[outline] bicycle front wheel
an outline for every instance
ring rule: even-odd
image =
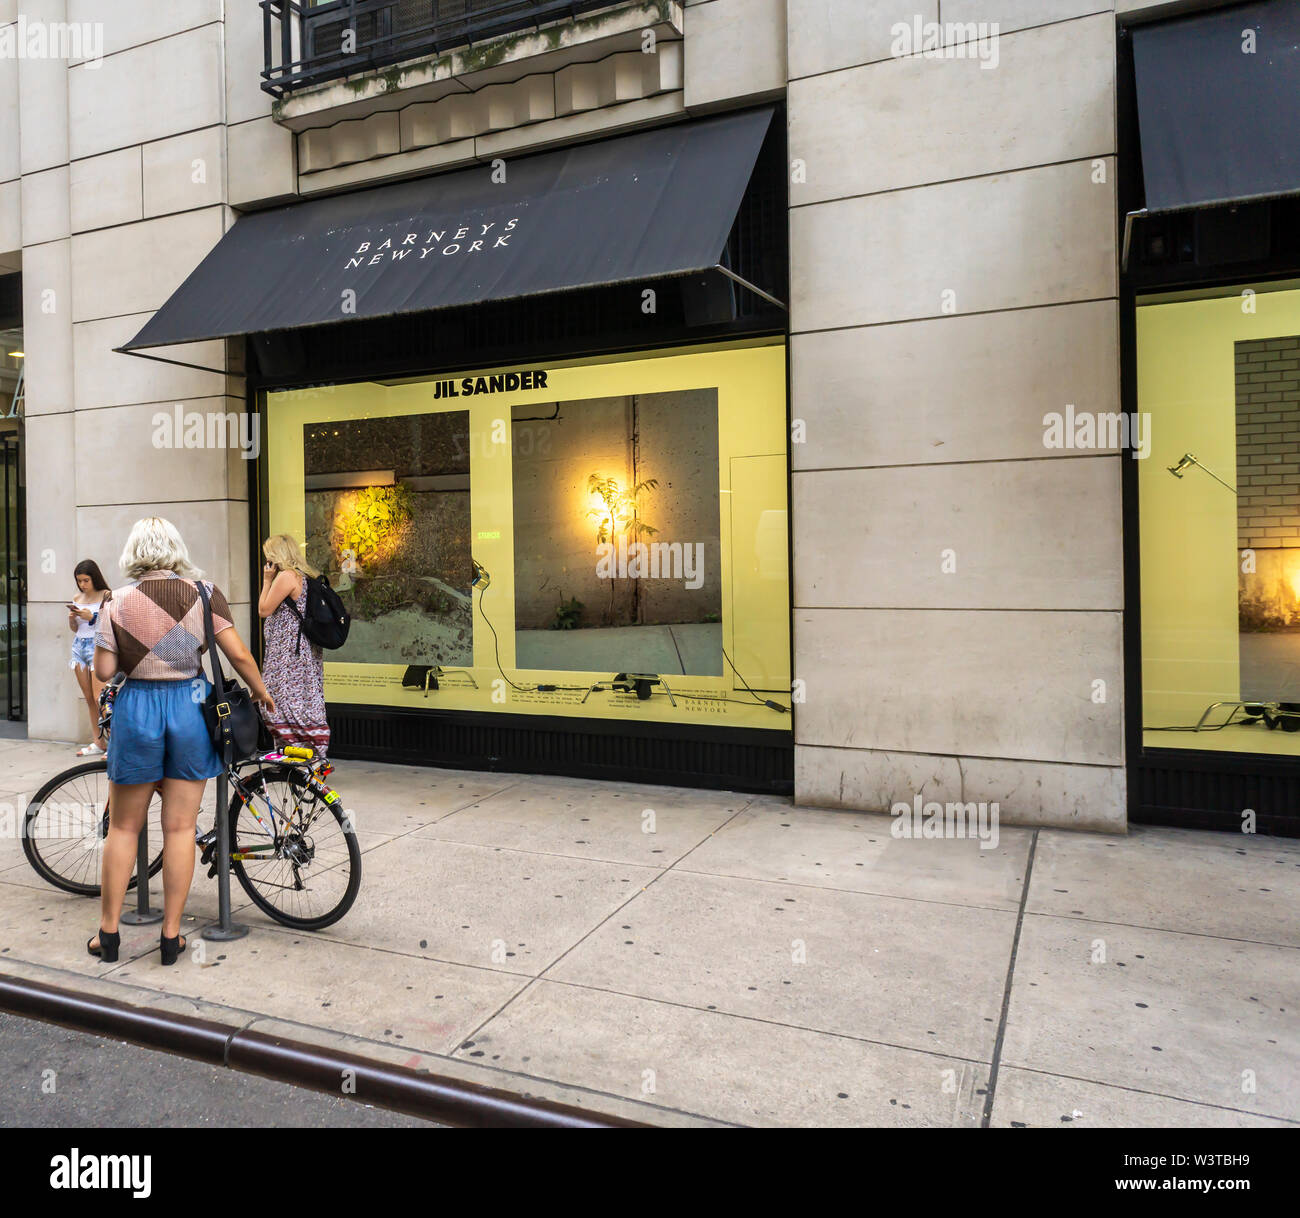
[[[84,896],[99,896],[103,844],[108,830],[109,788],[106,759],[102,758],[68,769],[45,784],[28,803],[24,818],[22,845],[29,863],[44,880],[65,891]],[[148,811],[149,842],[157,852],[150,860],[149,875],[156,876],[162,865],[161,798],[155,792]],[[128,887],[134,888],[138,878],[133,874]]]
[[[331,790],[301,767],[274,765],[240,777],[249,799],[236,789],[229,810],[232,872],[256,906],[273,919],[293,929],[318,930],[335,923],[349,911],[359,891],[361,852],[352,824]]]

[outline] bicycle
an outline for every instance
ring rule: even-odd
[[[231,764],[225,772],[232,792],[228,810],[231,871],[256,907],[281,924],[298,930],[320,930],[340,920],[352,906],[360,886],[360,849],[353,825],[336,792],[323,781],[335,768],[309,748],[290,746]],[[99,896],[100,853],[109,825],[107,757],[67,769],[46,783],[31,800],[24,815],[23,848],[29,863],[44,880],[65,891],[84,896]],[[147,824],[158,853],[149,860],[148,876],[155,876],[162,866],[160,796],[156,790],[147,813]],[[216,876],[216,824],[204,833],[196,826],[196,842],[210,878]],[[106,741],[110,732],[113,700],[123,681],[116,678],[101,691],[99,727]],[[305,910],[303,904],[322,893],[340,893],[323,911]],[[139,877],[134,874],[128,888],[134,888]]]

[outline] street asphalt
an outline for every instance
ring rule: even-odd
[[[0,1012],[0,1127],[11,1128],[344,1128],[438,1127],[411,1116],[112,1039]]]

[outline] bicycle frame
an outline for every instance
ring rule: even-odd
[[[274,849],[287,827],[282,816],[278,816],[274,805],[266,795],[264,781],[260,797],[270,818],[270,826],[257,807],[258,792],[249,789],[242,771],[253,766],[261,775],[267,765],[284,765],[302,771],[306,780],[319,789],[318,803],[335,804],[339,798],[337,791],[325,785],[322,779],[333,771],[333,766],[326,759],[312,757],[309,750],[298,750],[309,755],[291,755],[288,751],[274,750],[268,753],[230,764],[226,770],[226,777],[237,794],[270,839],[267,847],[253,847],[251,851],[231,852],[232,861],[251,857],[267,848]],[[106,684],[99,697],[100,713],[98,727],[107,745],[111,729],[112,704],[123,682],[117,681]],[[304,831],[310,828],[319,812],[315,812],[302,827]],[[109,811],[105,805],[102,831],[107,831]],[[295,797],[294,814],[301,810],[301,799]],[[205,836],[196,833],[196,842]]]
[[[220,805],[215,826],[194,836],[209,877],[228,866],[254,904],[274,921],[297,930],[320,930],[343,917],[356,899],[360,883],[361,853],[354,828],[337,792],[325,782],[335,766],[308,747],[286,745],[223,767],[218,762]],[[93,763],[74,767],[51,778],[30,802],[24,816],[23,851],[38,874],[56,887],[79,895],[102,896],[102,888],[75,854],[72,867],[63,865],[68,848],[101,846],[108,833],[112,785],[107,799],[98,797],[108,770],[107,757]],[[48,852],[37,839],[46,835],[28,830],[44,817],[56,816],[67,799],[79,810],[95,806],[95,827],[78,822],[58,835],[60,841]],[[100,715],[105,738],[109,738],[117,682],[101,694]],[[147,877],[154,877],[164,866],[159,842],[152,842]],[[217,844],[230,827],[226,860],[216,858]],[[327,865],[316,868],[318,846]],[[341,844],[334,840],[335,825],[343,831]],[[150,816],[158,810],[149,790]],[[233,796],[227,797],[226,785],[233,784]],[[129,886],[145,880],[138,874]],[[94,784],[87,796],[85,781]]]
[[[270,839],[266,846],[256,846],[232,852],[231,860],[241,860],[256,856],[266,849],[274,849],[287,827],[284,815],[278,815],[275,806],[265,793],[265,781],[261,792],[253,791],[245,782],[242,770],[253,765],[261,775],[267,765],[286,765],[303,772],[305,790],[309,784],[318,789],[316,804],[333,804],[339,800],[338,793],[320,780],[333,770],[333,766],[323,759],[312,759],[292,757],[278,751],[265,754],[230,766],[227,775],[237,794]],[[308,829],[319,814],[319,808],[300,826],[304,832]],[[302,799],[295,793],[295,802],[290,817],[302,810]],[[256,804],[259,797],[270,818],[269,826]]]

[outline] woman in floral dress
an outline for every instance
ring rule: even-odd
[[[329,740],[323,688],[323,657],[321,648],[300,633],[300,616],[306,609],[307,579],[318,574],[305,560],[295,540],[287,534],[273,535],[264,544],[265,563],[258,607],[264,630],[264,654],[262,668],[267,688],[275,703],[275,712],[262,711],[278,749],[293,745],[312,747],[318,756],[326,756]]]

